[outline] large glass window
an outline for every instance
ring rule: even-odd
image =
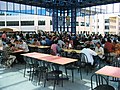
[[[52,20],[50,20],[50,25],[52,25]]]
[[[86,23],[86,27],[89,27],[90,24],[88,23]]]
[[[81,22],[81,26],[85,26],[85,22]]]
[[[105,19],[105,23],[109,23],[109,19]]]
[[[76,26],[79,26],[79,22],[76,22]]]
[[[33,26],[34,25],[34,21],[21,21],[21,26]]]
[[[105,26],[105,29],[109,29],[109,26]]]
[[[5,15],[5,13],[1,11],[0,10],[0,15]]]
[[[38,25],[45,25],[45,20],[39,20],[38,23]]]
[[[0,26],[5,26],[5,21],[0,21]]]
[[[7,21],[7,26],[19,26],[19,21]]]

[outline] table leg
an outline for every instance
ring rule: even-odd
[[[107,76],[107,83],[109,86],[109,76]]]
[[[118,90],[120,90],[120,82],[118,82]]]

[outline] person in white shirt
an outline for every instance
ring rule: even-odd
[[[87,44],[85,48],[82,49],[80,53],[84,53],[87,57],[88,59],[88,63],[91,63],[91,65],[94,65],[94,61],[93,56],[97,56],[97,53],[94,51],[90,49],[90,44]]]
[[[15,40],[14,43],[15,43],[15,47],[18,49],[20,46],[20,42],[17,40]]]
[[[21,40],[20,41],[20,47],[18,47],[24,50],[24,52],[29,52],[28,45],[26,44],[27,43]]]
[[[95,52],[97,52],[99,57],[102,59],[105,57],[103,57],[104,55],[104,50],[101,46],[99,42],[98,41],[95,48]]]

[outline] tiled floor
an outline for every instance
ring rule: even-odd
[[[43,87],[43,82],[39,83],[41,84],[39,86],[35,80],[31,82],[31,81],[28,80],[28,73],[25,78],[24,76],[23,78],[23,72],[24,68],[23,67],[25,66],[21,65],[15,65],[13,68],[9,69],[7,67],[7,69],[0,67],[0,90],[52,90],[53,86],[52,87],[53,83],[54,82],[49,81],[51,82],[48,81],[46,87]],[[83,80],[80,80],[80,76],[76,70],[75,73],[75,81],[73,84],[71,80],[65,81],[64,80],[64,85],[62,88],[61,85],[56,85],[56,90],[90,90],[90,79],[91,75],[95,72],[94,71],[88,75],[86,75],[86,74],[83,70]],[[116,83],[114,86],[116,87]],[[71,76],[70,72],[69,73]]]

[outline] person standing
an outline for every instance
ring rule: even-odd
[[[2,37],[2,41],[6,42],[7,34],[6,36],[6,31],[3,31]]]

